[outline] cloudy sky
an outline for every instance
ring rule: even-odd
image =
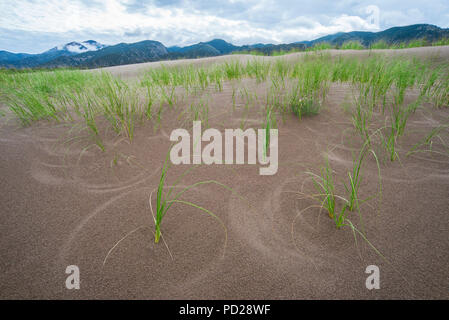
[[[121,42],[135,42],[148,39],[161,41],[165,46],[180,45],[187,45],[216,38],[222,38],[235,44],[266,43],[284,43],[314,39],[321,36],[342,31],[346,32],[356,30],[379,31],[390,27],[420,23],[431,23],[445,28],[449,27],[449,0],[355,1],[350,0],[334,1],[313,0],[309,1],[281,0],[166,0],[41,0],[0,0],[0,50],[19,52],[38,53],[63,43],[93,39],[106,44],[115,44]]]

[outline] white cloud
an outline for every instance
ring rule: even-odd
[[[381,18],[384,24],[392,25],[397,26],[402,26],[411,24],[424,23],[426,21],[421,11],[415,8],[399,11],[386,11],[382,13]]]
[[[436,0],[433,6],[427,2],[421,6],[417,0],[403,1],[399,11],[386,0],[363,2],[351,0],[340,2],[317,0],[307,0],[299,2],[266,0],[254,0],[246,1],[238,0],[213,2],[209,0],[195,1],[183,0],[166,2],[159,6],[155,0],[148,3],[137,0],[73,1],[69,0],[9,1],[0,0],[0,29],[11,30],[13,35],[27,34],[26,39],[32,38],[28,34],[38,35],[45,34],[46,42],[53,35],[56,40],[66,37],[68,41],[85,39],[67,37],[83,37],[88,36],[103,43],[132,42],[147,39],[159,40],[166,45],[186,45],[219,37],[237,44],[260,42],[279,43],[313,39],[317,37],[342,31],[365,30],[374,31],[379,29],[379,25],[368,19],[370,14],[366,9],[374,6],[380,9],[380,22],[382,27],[425,22],[429,13],[422,7],[437,8],[444,22],[448,7],[443,0]],[[0,35],[0,49],[7,46],[2,42],[5,36]],[[14,40],[9,38],[8,45]]]

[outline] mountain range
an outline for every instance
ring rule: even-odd
[[[92,40],[81,42],[72,42],[52,48],[40,54],[32,54],[20,53],[16,54],[5,51],[0,51],[0,66],[6,67],[27,68],[39,67],[53,60],[63,57],[68,57],[78,55],[82,53],[93,51],[100,51],[108,46],[104,45]]]
[[[375,42],[382,40],[390,44],[406,42],[419,39],[423,39],[431,43],[432,42],[442,39],[449,38],[449,28],[440,28],[434,25],[426,24],[417,24],[413,25],[400,27],[394,27],[378,32],[373,32],[355,31],[346,33],[342,32],[331,35],[329,35],[310,41],[300,42],[306,44],[309,46],[318,43],[327,42],[333,45],[339,46],[348,41],[358,41],[366,47]]]
[[[295,49],[303,50],[318,43],[327,42],[338,47],[346,41],[358,41],[367,47],[371,44],[381,40],[391,43],[407,42],[418,39],[424,39],[429,42],[449,38],[449,29],[440,28],[436,26],[427,24],[419,24],[402,27],[395,27],[379,32],[364,32],[360,31],[342,32],[326,36],[310,41],[302,41],[286,44],[259,44],[237,46],[220,39],[216,39],[206,42],[201,42],[193,45],[182,47],[178,46],[166,47],[158,41],[147,40],[129,44],[121,43],[114,45],[105,45],[92,40],[80,42],[71,42],[64,45],[58,46],[39,54],[13,53],[6,51],[0,51],[0,67],[13,68],[46,68],[65,67],[92,68],[172,59],[205,57],[229,54],[233,52],[255,50],[268,55],[274,51]]]

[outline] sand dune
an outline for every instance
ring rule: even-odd
[[[137,127],[133,142],[110,135],[105,139],[106,151],[86,147],[84,143],[66,143],[74,135],[64,126],[41,121],[23,129],[15,120],[0,118],[0,298],[39,298],[90,299],[94,298],[159,299],[316,299],[447,298],[449,283],[448,255],[449,249],[449,157],[444,154],[424,152],[406,156],[411,147],[431,129],[449,119],[449,109],[421,108],[411,115],[399,147],[400,161],[381,163],[382,199],[362,207],[364,226],[368,240],[385,258],[376,253],[368,243],[359,238],[356,244],[351,228],[336,229],[326,213],[313,206],[318,203],[302,195],[315,193],[308,171],[319,172],[327,153],[338,178],[344,178],[352,166],[353,155],[359,146],[350,118],[342,108],[352,91],[348,85],[333,83],[330,88],[324,108],[318,115],[298,120],[293,114],[279,121],[279,169],[275,176],[260,176],[255,165],[201,165],[181,181],[182,185],[213,179],[232,187],[244,200],[218,186],[199,186],[186,194],[187,199],[213,211],[223,222],[225,229],[213,218],[191,207],[175,204],[164,219],[163,235],[168,248],[162,243],[153,244],[153,222],[149,206],[150,195],[158,186],[161,167],[170,144],[169,132],[182,125],[174,111],[167,111],[159,131],[149,122]],[[209,127],[220,129],[240,127],[243,109],[232,110],[232,83],[225,83],[222,92],[209,91],[210,101]],[[127,79],[137,79],[148,68],[163,65],[207,64],[237,59],[244,61],[255,58],[248,55],[231,55],[211,58],[127,65],[102,69]],[[449,60],[449,46],[398,50],[381,50],[381,54],[413,56],[432,59],[436,64]],[[365,162],[361,193],[364,198],[378,191],[378,169],[372,156]],[[378,265],[381,271],[381,289],[369,291],[365,286],[367,265]],[[67,265],[76,265],[80,267],[81,290],[67,290],[65,286]],[[245,115],[246,127],[260,127],[264,117],[255,106]],[[244,85],[263,97],[268,84],[258,84],[252,80],[243,80]],[[335,51],[330,54],[362,58],[374,53],[368,51]],[[168,175],[168,184],[173,183],[188,166],[172,166]],[[124,235],[141,226],[114,249],[103,266],[107,253]],[[446,152],[444,144],[434,143],[434,151]],[[283,57],[294,60],[303,53]],[[178,105],[177,109],[188,108],[188,103]],[[351,218],[358,220],[357,213],[351,212]],[[279,59],[272,57],[255,57],[261,59]],[[411,90],[405,98],[415,95]]]

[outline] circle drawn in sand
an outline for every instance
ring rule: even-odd
[[[316,267],[331,260],[336,261],[341,260],[340,255],[347,251],[356,255],[357,251],[354,247],[354,239],[350,230],[336,229],[333,221],[328,217],[326,213],[315,206],[305,210],[304,209],[318,203],[307,199],[302,199],[300,194],[292,191],[294,186],[298,187],[297,181],[290,179],[286,179],[272,190],[267,190],[267,195],[263,196],[264,201],[255,204],[250,213],[243,215],[230,215],[233,229],[237,229],[239,236],[260,253],[267,257],[275,259],[287,259],[287,257],[310,264]],[[229,211],[236,213],[244,209],[236,202],[231,201]]]
[[[141,188],[126,192],[112,198],[85,217],[69,236],[61,252],[60,264],[63,265],[70,261],[80,266],[88,275],[85,282],[98,285],[99,278],[110,288],[128,288],[134,292],[143,286],[164,287],[164,292],[174,290],[180,285],[187,286],[198,278],[207,276],[214,266],[222,261],[224,251],[225,233],[217,220],[191,207],[175,203],[163,220],[162,227],[163,237],[170,251],[168,251],[162,240],[158,244],[154,243],[154,227],[148,203],[149,194],[152,188]],[[190,201],[209,207],[211,203],[207,193],[198,188],[188,195]],[[103,267],[104,258],[108,255],[107,259]],[[128,278],[132,273],[133,279]]]

